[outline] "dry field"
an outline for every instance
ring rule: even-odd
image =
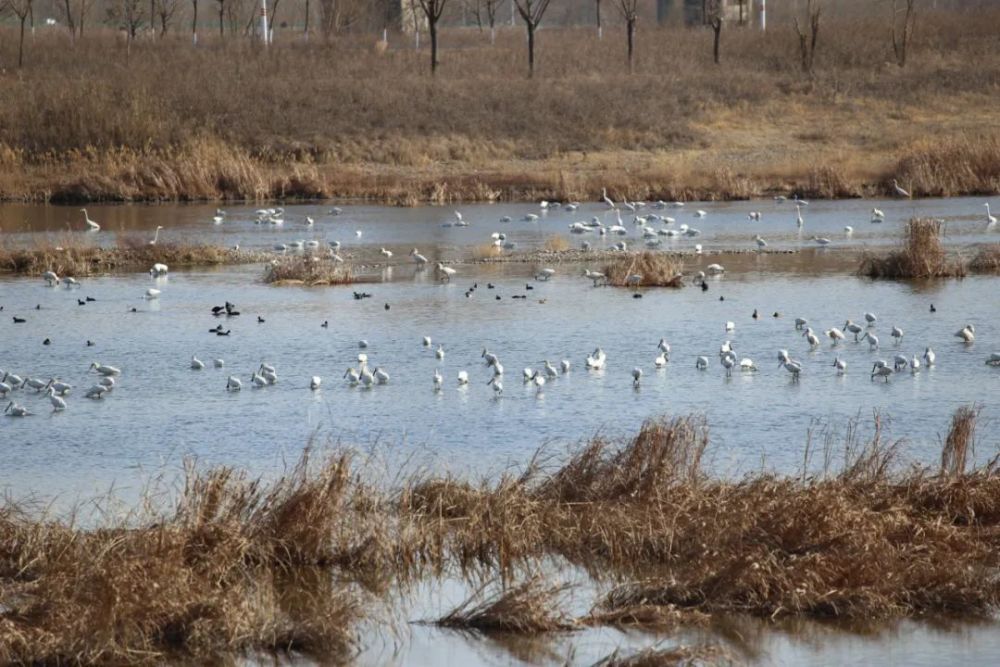
[[[635,74],[626,73],[623,29],[609,26],[601,42],[586,28],[548,28],[539,33],[537,76],[526,78],[523,32],[501,29],[495,45],[475,29],[445,29],[438,75],[430,77],[427,50],[416,51],[401,35],[390,35],[390,49],[376,49],[373,34],[347,34],[306,43],[288,34],[265,53],[246,40],[205,37],[196,49],[182,33],[126,44],[108,31],[96,27],[74,44],[62,33],[40,31],[27,45],[24,68],[16,69],[16,35],[9,21],[0,30],[0,199],[35,200],[251,199],[309,197],[355,197],[401,204],[462,199],[595,199],[605,185],[615,198],[740,198],[794,190],[812,197],[878,195],[894,176],[918,196],[1000,192],[1000,111],[995,104],[1000,77],[1000,9],[938,12],[921,11],[905,68],[896,66],[884,16],[831,16],[824,21],[813,73],[801,71],[796,34],[790,24],[778,22],[766,33],[732,27],[723,32],[721,65],[712,63],[711,31],[640,23]]]

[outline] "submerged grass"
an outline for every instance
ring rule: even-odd
[[[664,648],[658,648],[654,647],[633,653],[623,653],[617,650],[596,663],[592,667],[687,667],[697,665],[704,667],[714,665],[726,665],[734,663],[733,658],[719,645],[707,645],[687,646],[682,645]]]
[[[531,634],[574,629],[576,625],[558,610],[560,597],[566,590],[567,586],[548,584],[538,576],[509,587],[502,587],[490,594],[484,596],[485,587],[481,588],[460,605],[434,623],[440,627],[479,632],[486,634],[498,633]],[[492,581],[487,586],[496,584]]]
[[[170,267],[227,265],[260,262],[263,255],[254,252],[234,250],[208,245],[162,241],[152,246],[146,238],[134,236],[120,236],[115,246],[101,246],[67,235],[56,240],[40,240],[29,246],[15,246],[0,241],[0,273],[37,276],[51,270],[60,276],[77,277],[112,273],[147,271],[156,263],[163,263]]]
[[[607,279],[607,284],[618,287],[665,287],[678,288],[683,286],[682,263],[677,259],[666,254],[648,251],[634,254],[626,254],[605,266],[603,271]]]
[[[960,260],[949,258],[941,240],[942,224],[939,220],[916,218],[907,223],[902,247],[884,256],[866,255],[862,258],[859,273],[865,276],[876,279],[921,279],[951,277],[963,277],[966,273],[966,267]]]

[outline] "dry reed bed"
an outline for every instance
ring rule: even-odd
[[[635,438],[619,447],[596,438],[554,471],[546,473],[532,463],[521,476],[507,475],[495,483],[474,485],[456,480],[432,480],[412,486],[401,499],[402,510],[420,519],[465,572],[505,572],[542,557],[560,556],[598,578],[623,581],[595,606],[595,614],[623,613],[641,619],[644,607],[664,607],[664,614],[645,614],[658,620],[672,612],[740,612],[761,616],[854,617],[877,618],[928,613],[988,614],[1000,600],[1000,585],[993,573],[1000,560],[995,541],[1000,525],[1000,471],[993,465],[966,472],[963,459],[972,443],[976,411],[957,413],[948,442],[948,463],[941,473],[912,469],[895,475],[892,465],[897,445],[885,442],[879,420],[870,442],[847,442],[844,469],[837,475],[791,479],[760,473],[735,482],[712,479],[701,470],[700,458],[709,440],[704,420],[694,417],[647,423]]]
[[[115,246],[108,247],[93,245],[68,237],[55,242],[41,241],[29,246],[12,246],[0,242],[0,272],[20,275],[39,276],[48,271],[54,271],[57,275],[78,277],[113,273],[147,271],[156,263],[162,263],[170,267],[228,265],[261,262],[263,257],[260,253],[232,250],[216,246],[162,241],[152,246],[145,237],[119,237]]]
[[[607,264],[603,271],[607,279],[607,284],[618,287],[665,287],[678,288],[683,287],[683,263],[675,256],[658,252],[644,251],[639,253],[624,254]],[[630,278],[638,275],[638,279]]]
[[[703,667],[714,665],[728,665],[735,664],[733,657],[721,647],[714,645],[684,646],[682,645],[665,648],[650,648],[630,654],[626,654],[616,651],[596,663],[593,667],[692,667],[696,665]]]
[[[355,282],[355,277],[351,269],[329,259],[310,254],[300,255],[273,260],[265,266],[264,281],[269,284],[281,286],[286,285],[324,286],[351,284]]]
[[[850,428],[841,471],[790,478],[760,472],[735,481],[712,478],[700,466],[709,438],[705,419],[695,416],[647,422],[634,438],[619,443],[595,437],[557,466],[538,455],[522,471],[479,482],[415,476],[397,486],[375,485],[344,451],[313,464],[308,449],[294,468],[269,485],[226,467],[201,471],[190,465],[172,510],[154,511],[148,502],[127,516],[84,530],[73,520],[46,517],[7,498],[0,505],[0,663],[40,664],[157,663],[173,660],[213,661],[263,651],[305,654],[326,661],[345,661],[357,644],[356,623],[378,612],[380,602],[418,580],[454,571],[506,585],[493,595],[478,594],[439,622],[444,626],[491,633],[533,634],[593,624],[666,627],[680,623],[704,623],[708,614],[735,611],[757,616],[848,617],[878,618],[936,613],[976,616],[990,613],[1000,600],[998,536],[1000,527],[1000,467],[995,462],[969,469],[978,410],[959,409],[945,442],[940,470],[893,467],[899,443],[887,442],[878,419],[868,441]],[[580,568],[610,587],[586,617],[573,620],[560,611],[563,588],[534,575],[512,584],[519,572],[535,570],[556,558]]]
[[[969,270],[974,273],[1000,275],[1000,244],[993,244],[982,247],[968,264]]]

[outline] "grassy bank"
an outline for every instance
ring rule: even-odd
[[[1000,274],[1000,244],[993,244],[980,247],[971,259],[948,255],[942,240],[943,224],[937,220],[915,218],[907,222],[900,248],[883,255],[863,253],[857,274],[875,279],[906,279],[961,278],[971,272],[982,274]]]
[[[995,104],[1000,58],[992,28],[1000,21],[1000,9],[978,9],[976,15],[923,9],[905,69],[894,65],[883,15],[825,17],[813,73],[802,73],[794,28],[779,21],[768,33],[726,27],[721,65],[711,62],[711,31],[641,24],[635,74],[626,74],[622,31],[611,25],[599,42],[589,29],[547,27],[539,37],[538,70],[533,80],[525,77],[523,32],[501,29],[495,45],[475,30],[447,29],[442,34],[441,68],[432,80],[427,71],[428,53],[393,34],[388,50],[376,49],[371,35],[346,35],[304,43],[289,36],[264,52],[245,40],[205,38],[193,49],[186,34],[133,43],[126,58],[124,43],[99,28],[73,43],[60,31],[40,31],[30,42],[24,69],[0,71],[0,82],[9,93],[0,98],[0,198],[24,200],[158,200],[353,197],[406,204],[429,201],[553,198],[594,200],[605,186],[616,199],[743,198],[780,190],[817,198],[888,194],[893,176],[918,196],[1000,192],[1000,117]],[[1,39],[0,62],[12,62],[16,39]]]
[[[386,622],[387,602],[414,582],[456,572],[485,585],[465,603],[437,621],[441,626],[484,633],[535,634],[590,625],[663,627],[704,622],[714,614],[735,612],[764,617],[879,618],[943,613],[977,618],[992,613],[1000,599],[996,537],[1000,524],[1000,470],[995,463],[970,468],[978,411],[967,407],[957,411],[944,442],[939,469],[902,467],[895,462],[899,444],[886,440],[877,415],[871,438],[861,439],[855,424],[843,444],[829,441],[817,454],[827,463],[816,473],[785,477],[761,471],[736,480],[714,478],[700,465],[710,439],[702,417],[650,421],[632,438],[618,443],[596,438],[555,464],[538,455],[520,471],[477,483],[446,477],[415,476],[387,487],[372,483],[346,452],[315,462],[307,452],[297,466],[269,485],[225,467],[202,471],[190,465],[176,503],[165,511],[148,502],[132,514],[86,529],[5,498],[0,509],[0,660],[6,663],[151,663],[183,658],[204,661],[261,651],[301,653],[328,661],[343,661],[357,644],[354,630],[364,619]],[[603,591],[589,614],[575,619],[561,607],[565,588],[543,578],[558,563],[586,571]],[[488,592],[491,580],[506,583]]]
[[[41,241],[28,246],[14,246],[0,242],[0,274],[39,276],[51,271],[62,277],[80,277],[105,274],[149,271],[158,262],[171,268],[244,264],[263,261],[264,255],[258,252],[234,250],[211,245],[164,242],[151,245],[146,237],[120,236],[114,246],[102,246],[79,240],[76,236],[67,235],[56,241]]]

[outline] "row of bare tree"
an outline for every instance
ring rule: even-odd
[[[163,36],[168,33],[186,0],[149,0],[148,11],[143,0],[114,0],[107,8],[105,22],[124,31],[129,45],[144,28]],[[441,20],[452,0],[401,0],[405,3],[404,21],[413,21],[407,28],[419,35],[424,29],[429,33],[431,45],[431,73],[435,74],[439,66],[439,32]],[[316,0],[319,10],[319,31],[327,37],[361,22],[371,8],[371,0]],[[214,3],[217,12],[219,35],[257,36],[257,0],[201,0]],[[797,38],[803,72],[812,73],[819,38],[824,0],[807,0],[804,10],[793,18]],[[915,24],[917,0],[886,0],[891,8],[890,29],[892,47],[898,66],[904,67]],[[535,73],[536,36],[551,0],[512,0],[527,33],[529,76]],[[96,0],[52,0],[73,40],[81,37]],[[23,67],[25,30],[28,25],[33,26],[36,0],[0,0],[0,20],[7,13],[17,20],[19,31],[18,67]],[[626,29],[628,72],[634,69],[635,37],[639,16],[639,0],[613,0]],[[725,17],[725,0],[705,0],[705,22],[714,30],[713,55],[715,63],[721,62],[721,38]],[[489,26],[491,43],[495,42],[499,6],[511,0],[476,0],[469,4],[480,27]],[[199,0],[189,0],[191,4],[191,32],[193,42],[198,42]],[[282,0],[268,0],[268,31],[273,32]],[[304,0],[305,18],[303,33],[307,38],[310,31],[310,0]],[[594,0],[599,34],[601,30],[601,0]],[[385,27],[393,20],[386,3]]]

